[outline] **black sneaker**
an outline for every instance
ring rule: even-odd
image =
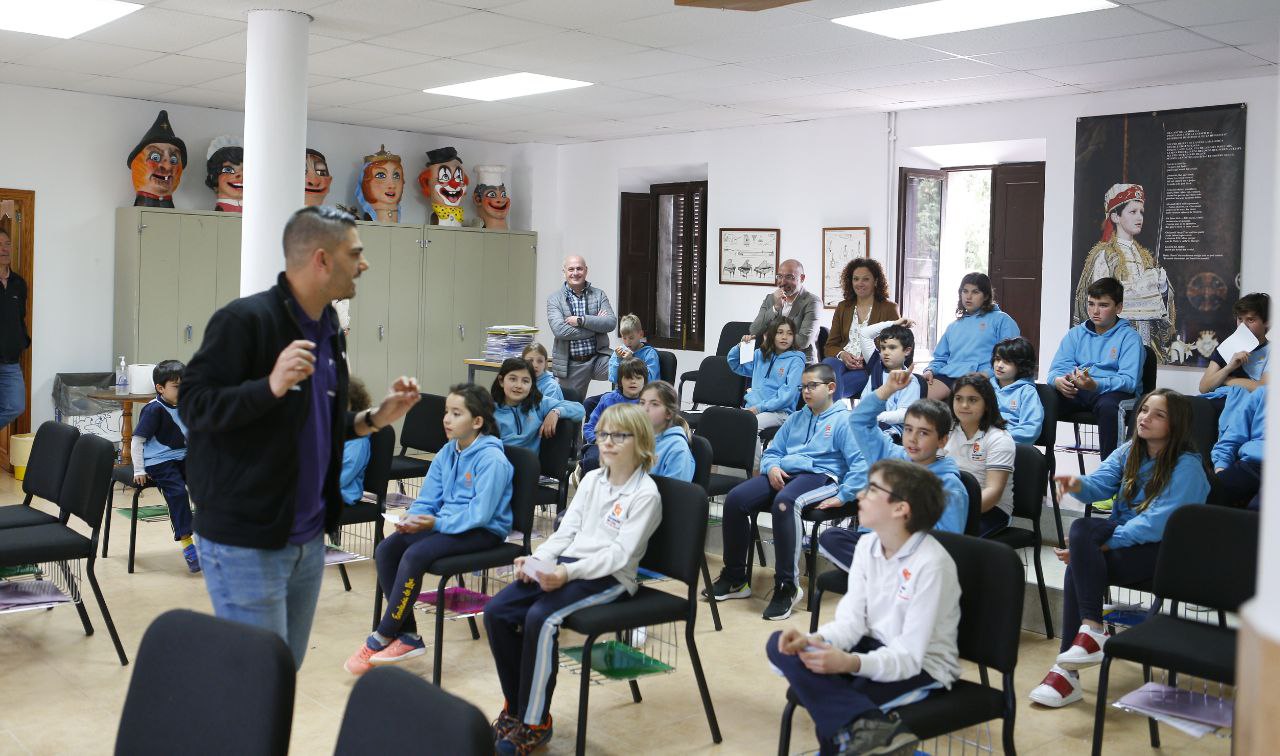
[[[784,620],[790,617],[795,607],[800,601],[804,592],[797,586],[780,582],[776,586],[769,604],[762,615],[764,619],[777,621]]]
[[[841,728],[833,738],[838,754],[858,754],[862,756],[912,756],[920,739],[909,730],[896,714],[892,713],[886,715],[874,710],[867,715],[859,718]]]
[[[703,596],[718,601],[733,599],[747,598],[751,596],[751,587],[746,581],[734,582],[726,577],[726,572],[722,570],[718,577],[712,584],[711,588],[702,592]]]

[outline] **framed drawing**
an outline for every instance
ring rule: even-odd
[[[835,309],[844,298],[841,282],[841,275],[845,267],[851,260],[869,256],[869,227],[835,227],[822,229],[822,295],[824,309]]]
[[[721,228],[720,233],[720,270],[719,283],[724,284],[759,285],[772,287],[776,284],[775,275],[779,261],[780,239],[780,228]]]

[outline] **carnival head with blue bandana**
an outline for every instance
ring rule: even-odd
[[[363,158],[362,175],[356,190],[356,203],[364,215],[365,220],[395,223],[400,222],[399,205],[403,196],[404,180],[404,172],[400,156],[388,152],[383,144],[378,152]]]
[[[470,180],[463,168],[463,163],[454,147],[446,147],[427,151],[427,165],[419,175],[419,185],[433,208],[429,223],[435,225],[462,226],[464,215],[462,203],[466,196]]]

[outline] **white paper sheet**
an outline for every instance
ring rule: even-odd
[[[526,575],[532,578],[537,579],[540,574],[554,571],[556,565],[550,563],[533,557],[528,557],[523,563],[522,568],[522,572]]]
[[[400,513],[382,512],[382,517],[390,523],[396,525],[400,523],[403,518]]]
[[[1259,345],[1259,341],[1242,322],[1233,334],[1221,343],[1218,347],[1218,352],[1226,362],[1230,362],[1233,355],[1239,352],[1251,352]]]
[[[755,349],[754,340],[740,343],[739,348],[739,364],[744,365],[748,364],[753,361]]]

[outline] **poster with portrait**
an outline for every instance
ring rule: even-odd
[[[1163,364],[1202,367],[1236,326],[1231,306],[1242,293],[1240,280],[1246,105],[1232,105],[1078,118],[1076,140],[1071,319],[1073,326],[1087,319],[1087,289],[1094,280],[1107,276],[1119,279],[1126,289],[1122,315],[1132,323]]]
[[[720,233],[720,270],[719,283],[732,284],[775,286],[775,275],[779,261],[780,239],[780,228],[721,228]]]
[[[829,227],[822,229],[822,299],[824,309],[835,309],[844,298],[841,282],[841,276],[846,265],[855,259],[868,257],[869,239],[869,227]]]

